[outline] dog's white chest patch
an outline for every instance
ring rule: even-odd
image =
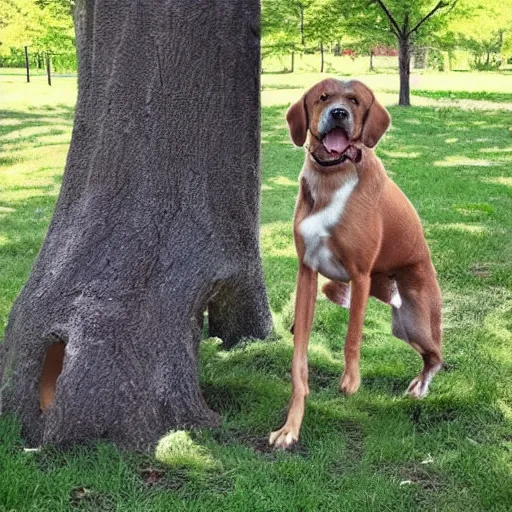
[[[312,269],[319,272],[327,278],[342,281],[349,281],[348,273],[341,263],[334,256],[328,246],[328,241],[331,231],[341,220],[347,203],[353,191],[358,183],[358,177],[354,174],[347,179],[333,195],[331,202],[328,206],[312,214],[303,220],[299,227],[299,230],[304,240],[305,248],[304,263]]]

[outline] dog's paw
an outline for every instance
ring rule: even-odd
[[[360,386],[361,381],[360,374],[355,372],[351,373],[344,371],[342,377],[340,385],[340,390],[344,395],[349,396],[357,392]]]
[[[425,374],[423,372],[418,376],[413,379],[408,388],[405,394],[413,398],[418,399],[424,398],[428,393],[430,383],[435,374],[442,368],[443,364],[442,362],[431,368],[429,372]]]
[[[298,440],[298,432],[295,432],[292,428],[285,425],[280,429],[271,433],[269,439],[269,444],[273,446],[276,449],[288,449],[292,447]]]
[[[413,398],[418,399],[424,398],[428,392],[428,385],[422,378],[418,376],[411,382],[405,394]]]

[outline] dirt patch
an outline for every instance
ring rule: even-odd
[[[279,453],[283,452],[275,449],[269,443],[268,439],[268,434],[262,435],[258,433],[237,429],[216,429],[211,432],[214,439],[220,444],[226,445],[235,443],[249,448],[255,452],[264,456],[270,460],[276,460]],[[300,441],[285,452],[305,458],[309,458],[309,450]]]
[[[334,389],[338,387],[342,372],[341,367],[338,373],[320,368],[310,366],[309,377],[309,385],[312,390],[320,390],[330,388],[332,387]]]
[[[443,477],[430,469],[425,465],[413,463],[408,463],[400,469],[399,476],[401,483],[414,484],[419,485],[422,489],[430,491],[440,491],[446,484]]]
[[[85,510],[97,512],[106,512],[115,511],[117,508],[115,502],[107,495],[92,490],[85,487],[78,487],[71,490],[69,500],[70,509],[75,510]]]
[[[489,278],[491,275],[491,269],[489,265],[483,264],[476,264],[471,267],[471,271],[472,273],[475,277],[484,278]]]

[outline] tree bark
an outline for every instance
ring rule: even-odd
[[[51,76],[51,56],[49,52],[46,52],[46,64],[47,78],[47,82],[50,87],[52,85]]]
[[[304,9],[303,5],[299,3],[298,5],[299,11],[300,24],[301,44],[303,46],[305,45],[304,28]]]
[[[78,0],[75,9],[79,71],[78,94],[73,134],[60,195],[48,233],[29,279],[13,306],[0,355],[0,413],[14,413],[21,418],[24,434],[32,444],[73,442],[102,437],[129,447],[147,448],[170,428],[216,425],[220,418],[205,405],[198,382],[197,356],[205,309],[209,310],[210,334],[222,337],[226,347],[245,337],[263,338],[269,334],[271,323],[259,255],[259,4],[258,0],[172,1]]]
[[[374,71],[373,58],[373,50],[370,50],[369,57],[370,55],[369,67],[369,71]]]
[[[292,50],[291,55],[291,68],[290,72],[293,73],[294,71],[294,53]]]
[[[399,102],[399,106],[410,106],[410,47],[409,38],[405,37],[399,39],[399,73],[400,79]]]
[[[26,71],[26,80],[28,84],[30,81],[30,67],[29,62],[28,47],[26,46],[24,46],[25,63]]]
[[[321,62],[321,66],[320,71],[322,74],[324,71],[324,49],[323,42],[321,42],[320,45]]]

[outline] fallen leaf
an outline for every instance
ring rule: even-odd
[[[486,278],[490,277],[491,273],[490,271],[490,267],[486,265],[473,265],[471,269],[472,272],[474,276],[482,278]]]
[[[78,501],[83,499],[90,494],[92,494],[90,490],[84,487],[80,487],[73,489],[71,492],[71,498]]]
[[[140,474],[143,479],[148,486],[154,485],[156,483],[165,475],[164,471],[156,469],[150,468],[146,468],[148,469],[144,469],[140,470]]]

